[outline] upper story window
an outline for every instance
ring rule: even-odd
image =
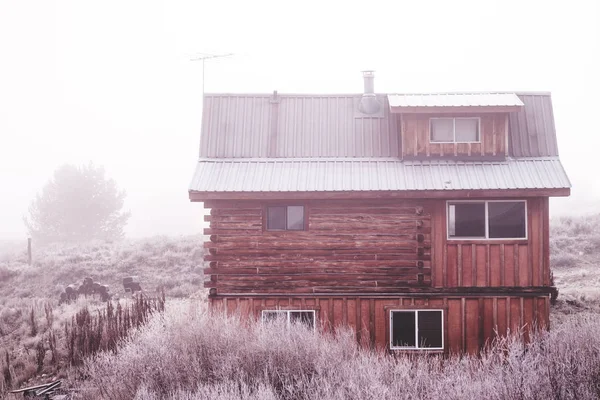
[[[305,211],[304,206],[291,205],[287,206],[267,206],[266,228],[267,230],[280,231],[288,230],[295,231],[300,231],[305,230]]]
[[[433,143],[463,143],[480,142],[480,118],[476,117],[456,117],[452,118],[430,118],[430,141]]]
[[[526,239],[526,200],[520,200],[514,201],[495,200],[491,201],[456,201],[448,202],[447,211],[448,239]]]

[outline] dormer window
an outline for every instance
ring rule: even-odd
[[[476,117],[456,117],[452,118],[430,118],[430,139],[431,143],[475,143],[480,142],[480,118]]]

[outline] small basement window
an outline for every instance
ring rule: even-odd
[[[501,201],[470,201],[448,202],[448,239],[526,239],[526,200],[508,201]]]
[[[480,142],[480,119],[477,117],[458,117],[454,118],[430,118],[430,141],[433,143],[467,143]]]
[[[267,206],[267,217],[266,222],[267,226],[266,230],[293,230],[300,231],[305,230],[305,213],[304,206]]]
[[[421,349],[428,350],[443,350],[444,346],[443,329],[443,310],[390,310],[390,349],[395,350],[417,350]]]
[[[265,323],[281,321],[287,324],[288,326],[294,324],[301,324],[314,330],[315,326],[315,310],[262,310],[262,322]]]

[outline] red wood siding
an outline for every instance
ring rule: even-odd
[[[210,241],[204,243],[210,253],[204,258],[210,263],[205,273],[211,277],[206,287],[217,289],[217,293],[329,293],[333,292],[382,293],[398,292],[402,288],[431,286],[432,274],[431,233],[432,229],[431,214],[433,203],[429,201],[408,201],[372,200],[340,201],[305,201],[308,231],[263,231],[263,215],[267,203],[251,202],[218,202],[212,205],[211,215],[206,218],[210,223]]]
[[[402,114],[400,118],[400,127],[402,138],[402,156],[407,159],[425,157],[489,157],[502,158],[507,155],[507,142],[508,113],[490,113],[488,114],[460,114],[455,115],[441,114]],[[480,143],[431,143],[429,121],[433,117],[480,117]]]
[[[521,240],[448,240],[446,232],[446,202],[442,201],[433,207],[433,247],[432,252],[436,261],[433,265],[434,287],[471,287],[550,286],[549,253],[548,198],[529,198],[527,202],[527,239]]]
[[[502,296],[476,297],[451,296],[443,297],[395,297],[375,298],[351,296],[347,297],[320,296],[314,297],[242,297],[219,296],[210,300],[212,306],[216,309],[239,315],[243,318],[253,318],[260,319],[261,311],[267,309],[303,309],[316,310],[317,327],[327,333],[341,326],[349,326],[354,329],[357,341],[366,347],[389,348],[389,310],[398,307],[409,308],[444,308],[444,335],[445,351],[452,353],[476,353],[498,335],[503,336],[521,331],[528,338],[532,327],[549,328],[549,296],[531,297],[506,297]]]

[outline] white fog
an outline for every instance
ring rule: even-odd
[[[566,2],[533,1],[299,2],[293,7],[282,2],[244,1],[39,1],[7,0],[0,4],[0,240],[22,239],[27,236],[22,220],[32,199],[62,163],[84,164],[90,161],[105,167],[108,176],[127,192],[125,208],[133,213],[126,231],[131,238],[159,234],[184,235],[201,232],[203,208],[188,200],[187,189],[197,159],[202,109],[202,63],[189,61],[200,53],[234,53],[229,57],[206,61],[205,84],[206,92],[359,93],[362,89],[361,69],[376,70],[376,92],[497,91],[551,91],[561,159],[573,184],[571,198],[552,200],[552,215],[600,212],[600,161],[596,151],[600,146],[600,130],[593,122],[600,106],[600,3],[594,0]]]

